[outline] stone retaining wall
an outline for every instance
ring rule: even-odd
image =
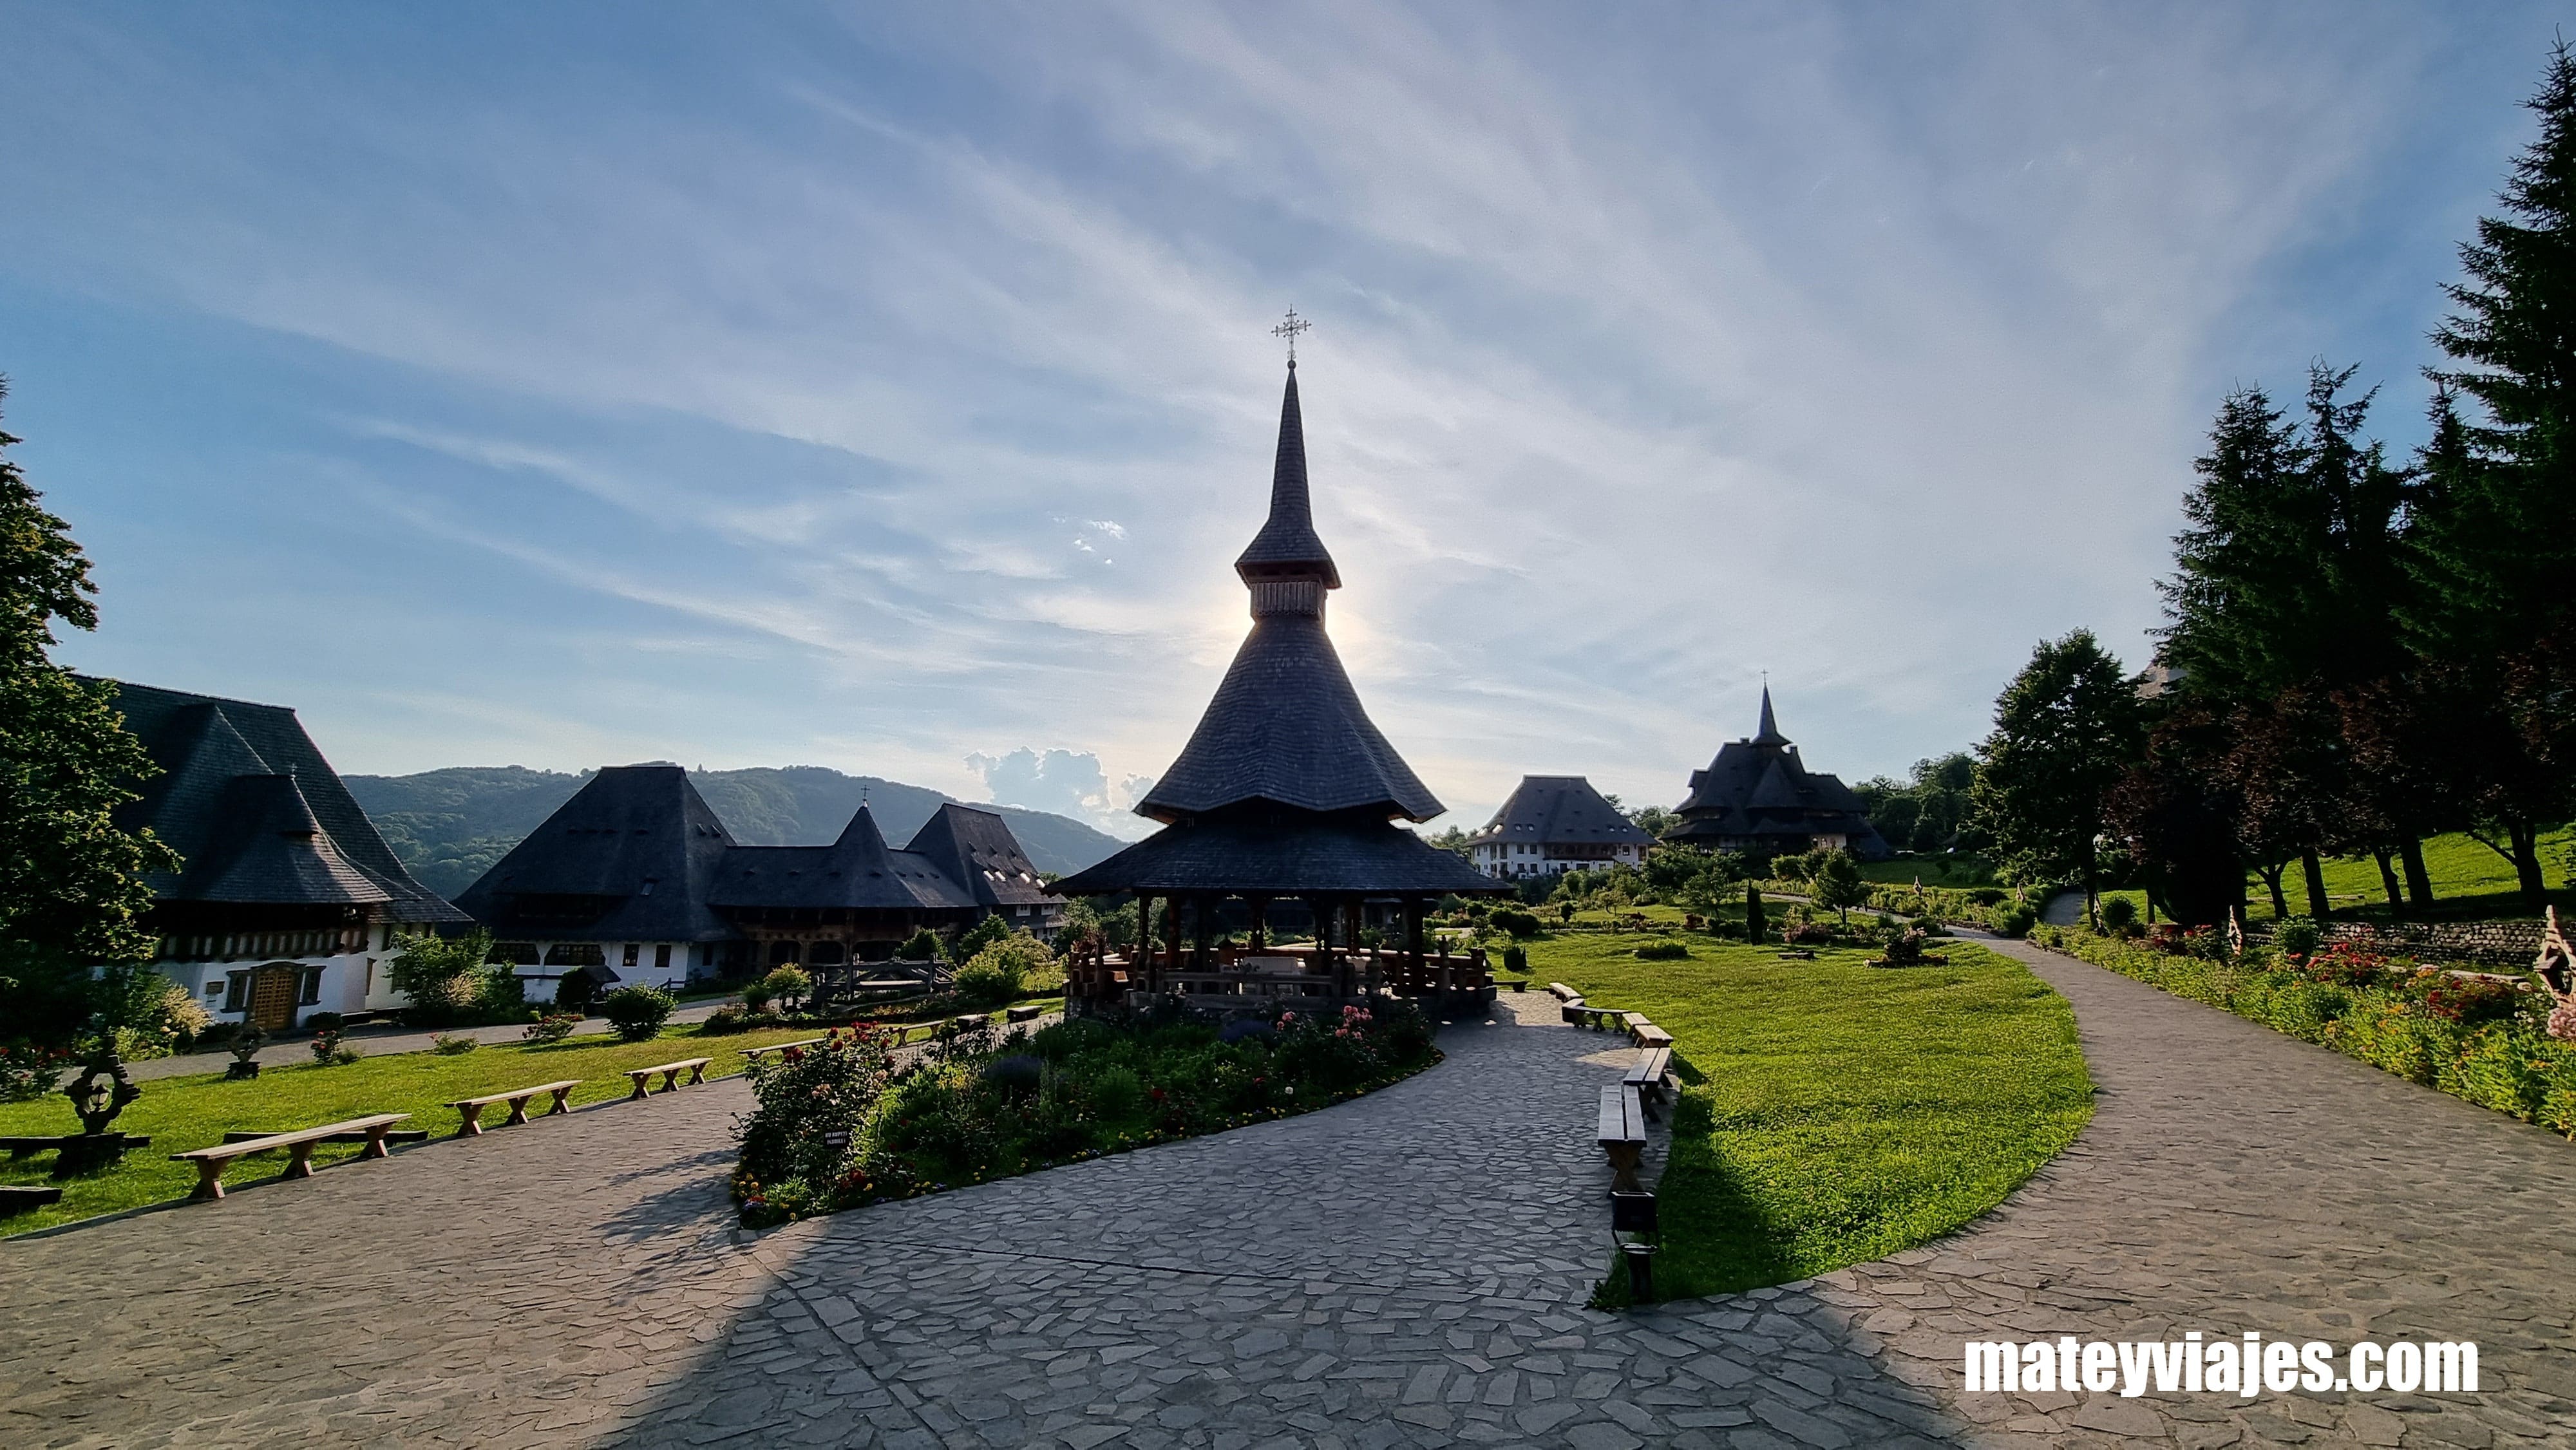
[[[2528,968],[2538,953],[2543,927],[2536,918],[2523,920],[2443,923],[2402,923],[2383,926],[2366,923],[2337,921],[2322,924],[2322,934],[2327,942],[2355,941],[2390,955],[2403,955],[2429,962],[2459,962],[2506,968]],[[2248,936],[2257,941],[2268,941],[2274,925],[2267,921],[2250,922]]]

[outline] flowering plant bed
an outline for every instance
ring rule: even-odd
[[[1243,1018],[1218,1029],[1170,1010],[1123,1023],[1085,1018],[997,1038],[988,1030],[949,1039],[908,1067],[894,1061],[895,1029],[868,1024],[834,1031],[812,1047],[790,1048],[750,1070],[758,1105],[740,1126],[741,1154],[731,1187],[745,1223],[754,1227],[956,1187],[1306,1112],[1382,1087],[1438,1062],[1429,1022],[1409,1004],[1394,1003],[1320,1019],[1289,1013],[1270,1021]]]
[[[2576,1137],[2576,1046],[2546,1035],[2552,998],[2506,978],[2426,968],[2406,958],[2381,956],[2350,942],[2305,957],[2256,947],[2232,958],[2204,932],[2152,945],[2068,930],[2064,948],[2084,960],[2179,996],[2197,1000],[2491,1109]]]

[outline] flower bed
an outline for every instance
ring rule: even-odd
[[[2305,958],[2256,948],[2232,959],[2202,932],[2154,944],[2070,930],[2062,934],[2063,949],[2087,961],[2177,995],[2197,1000],[2488,1108],[2576,1137],[2576,1046],[2545,1034],[2552,998],[2507,980],[2461,975],[2377,954],[2348,941]]]
[[[909,1067],[895,1063],[893,1031],[863,1023],[750,1069],[758,1107],[742,1122],[733,1193],[746,1224],[755,1227],[1001,1177],[1313,1110],[1392,1083],[1439,1061],[1426,1018],[1400,1002],[1371,1011],[1348,1007],[1337,1019],[1237,1020],[1221,1030],[1172,1011],[1124,1024],[1085,1019],[995,1039],[988,1030],[950,1038]]]

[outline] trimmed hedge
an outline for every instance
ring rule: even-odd
[[[2345,947],[2302,960],[2256,948],[2235,961],[2161,950],[2138,942],[2071,930],[2054,934],[2064,950],[2086,961],[2176,995],[2199,1001],[2463,1099],[2576,1138],[2576,1046],[2547,1037],[2548,997],[2503,983],[2462,977]]]

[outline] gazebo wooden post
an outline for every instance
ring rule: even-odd
[[[1266,908],[1268,897],[1260,895],[1253,895],[1248,898],[1250,905],[1250,947],[1256,954],[1266,948]]]
[[[1406,943],[1405,956],[1408,984],[1418,992],[1424,970],[1422,903],[1420,898],[1408,895],[1403,899],[1402,906]]]
[[[1194,934],[1195,938],[1194,969],[1203,973],[1209,969],[1210,931],[1211,908],[1215,899],[1204,892],[1193,898]]]
[[[1355,995],[1362,993],[1365,973],[1364,962],[1364,949],[1361,942],[1361,927],[1364,911],[1362,899],[1356,895],[1345,898],[1343,905],[1344,933],[1349,979],[1345,987],[1346,992]]]
[[[1332,979],[1334,960],[1331,939],[1331,914],[1326,899],[1319,895],[1304,897],[1314,929],[1314,948],[1312,969],[1321,973],[1329,984]]]
[[[1146,991],[1159,995],[1159,976],[1154,966],[1152,938],[1152,893],[1141,888],[1137,893],[1139,913],[1136,948],[1140,978]]]

